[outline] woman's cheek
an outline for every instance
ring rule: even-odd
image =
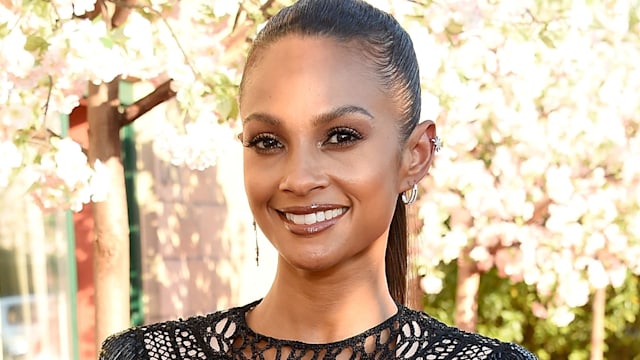
[[[274,179],[273,172],[268,169],[262,169],[258,166],[254,166],[249,169],[245,169],[245,188],[249,202],[253,206],[261,202],[266,202],[275,189],[277,189],[277,181]]]

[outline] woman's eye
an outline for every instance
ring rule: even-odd
[[[363,138],[356,130],[349,128],[334,128],[329,132],[328,137],[324,144],[333,145],[348,145]]]
[[[272,134],[261,134],[256,136],[247,143],[245,145],[246,147],[253,148],[260,152],[268,152],[276,150],[284,147],[282,143],[278,140],[276,136]]]

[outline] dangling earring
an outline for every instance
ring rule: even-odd
[[[417,183],[414,183],[413,187],[409,190],[406,191],[402,193],[401,197],[404,204],[409,205],[414,203],[417,199],[418,191],[418,187]],[[409,193],[408,197],[407,193]]]
[[[253,227],[255,238],[255,244],[256,258],[255,258],[257,268],[259,265],[259,249],[258,240],[257,227],[255,219],[253,221]]]

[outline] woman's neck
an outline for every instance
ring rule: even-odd
[[[279,259],[278,271],[272,287],[260,304],[247,315],[247,322],[254,331],[274,338],[299,341],[307,343],[329,343],[349,338],[375,326],[394,315],[398,310],[389,292],[386,280],[384,266],[372,266],[370,270],[345,267],[312,273],[291,268],[283,259]]]

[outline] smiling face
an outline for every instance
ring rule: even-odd
[[[323,37],[288,35],[260,50],[259,59],[248,69],[242,92],[240,107],[243,121],[244,167],[245,186],[251,209],[260,228],[277,249],[282,259],[295,268],[313,271],[327,270],[342,263],[364,259],[382,264],[388,232],[398,194],[408,187],[401,177],[401,140],[397,107],[380,86],[380,80],[353,46]]]

